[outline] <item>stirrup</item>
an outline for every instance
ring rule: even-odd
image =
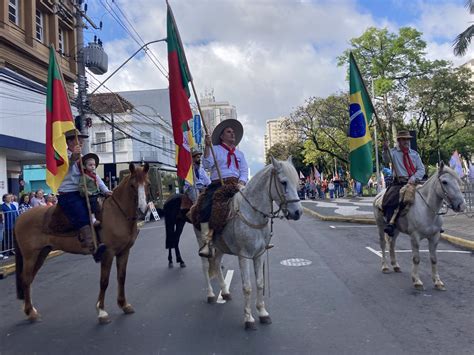
[[[384,229],[384,231],[388,236],[393,237],[394,235],[395,226],[392,224],[387,224]]]
[[[208,258],[212,258],[214,253],[213,254],[213,249],[210,245],[210,243],[206,243],[199,249],[199,253],[198,253],[200,257]],[[203,253],[203,250],[207,247],[209,252],[207,253]]]

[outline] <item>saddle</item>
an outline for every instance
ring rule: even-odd
[[[42,231],[47,234],[59,234],[68,236],[72,237],[77,236],[78,232],[79,231],[75,230],[71,223],[59,205],[55,205],[48,208],[44,216],[43,229]]]
[[[399,213],[401,217],[407,214],[410,208],[413,204],[415,200],[416,192],[416,186],[412,184],[407,184],[400,189],[400,209]]]
[[[234,183],[227,183],[216,190],[213,196],[212,205],[212,211],[209,223],[209,228],[213,230],[215,235],[220,234],[223,230],[228,222],[231,211],[231,202],[233,197],[240,189],[238,182]],[[202,207],[202,203],[204,198],[204,194],[200,194],[196,203],[191,208],[190,214],[193,225],[200,231],[199,213]]]

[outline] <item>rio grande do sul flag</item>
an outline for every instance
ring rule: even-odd
[[[352,53],[350,53],[350,64],[349,68],[350,88],[350,102],[349,106],[350,122],[349,130],[350,168],[351,177],[361,183],[366,184],[373,172],[372,151],[372,140],[370,135],[369,126],[372,120],[372,116],[375,111],[363,81]]]
[[[55,193],[62,182],[69,169],[69,164],[66,141],[64,133],[75,128],[70,105],[66,91],[62,81],[61,76],[56,59],[54,46],[50,46],[49,63],[47,85],[46,114],[46,181],[51,190]]]
[[[193,184],[193,179],[191,149],[193,145],[193,140],[191,131],[188,122],[193,116],[188,100],[190,96],[188,84],[191,77],[187,65],[184,50],[181,43],[171,8],[168,3],[167,8],[167,34],[168,56],[169,84],[170,108],[174,139],[176,146],[177,176]]]

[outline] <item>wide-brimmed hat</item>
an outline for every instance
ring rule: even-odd
[[[96,154],[92,153],[85,154],[82,158],[83,165],[85,166],[87,161],[90,159],[94,159],[96,166],[96,168],[99,164],[99,158]]]
[[[64,134],[66,138],[66,139],[70,139],[75,137],[77,132],[78,139],[79,138],[87,138],[90,136],[81,133],[79,130],[75,129],[67,131]]]
[[[191,152],[192,157],[199,155],[202,155],[203,154],[201,150],[193,148],[192,147]]]
[[[243,136],[243,127],[241,123],[237,120],[235,119],[226,119],[218,124],[214,129],[211,137],[213,146],[214,145],[218,145],[222,143],[221,142],[220,137],[224,129],[229,127],[233,129],[235,134],[235,145],[237,146],[240,142]]]
[[[399,131],[397,135],[397,139],[409,139],[413,138],[410,133],[409,131],[403,130],[404,131]]]

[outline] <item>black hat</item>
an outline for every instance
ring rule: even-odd
[[[92,153],[88,153],[82,157],[82,162],[85,167],[87,160],[94,159],[96,166],[100,165],[99,164],[99,158],[96,154]]]

